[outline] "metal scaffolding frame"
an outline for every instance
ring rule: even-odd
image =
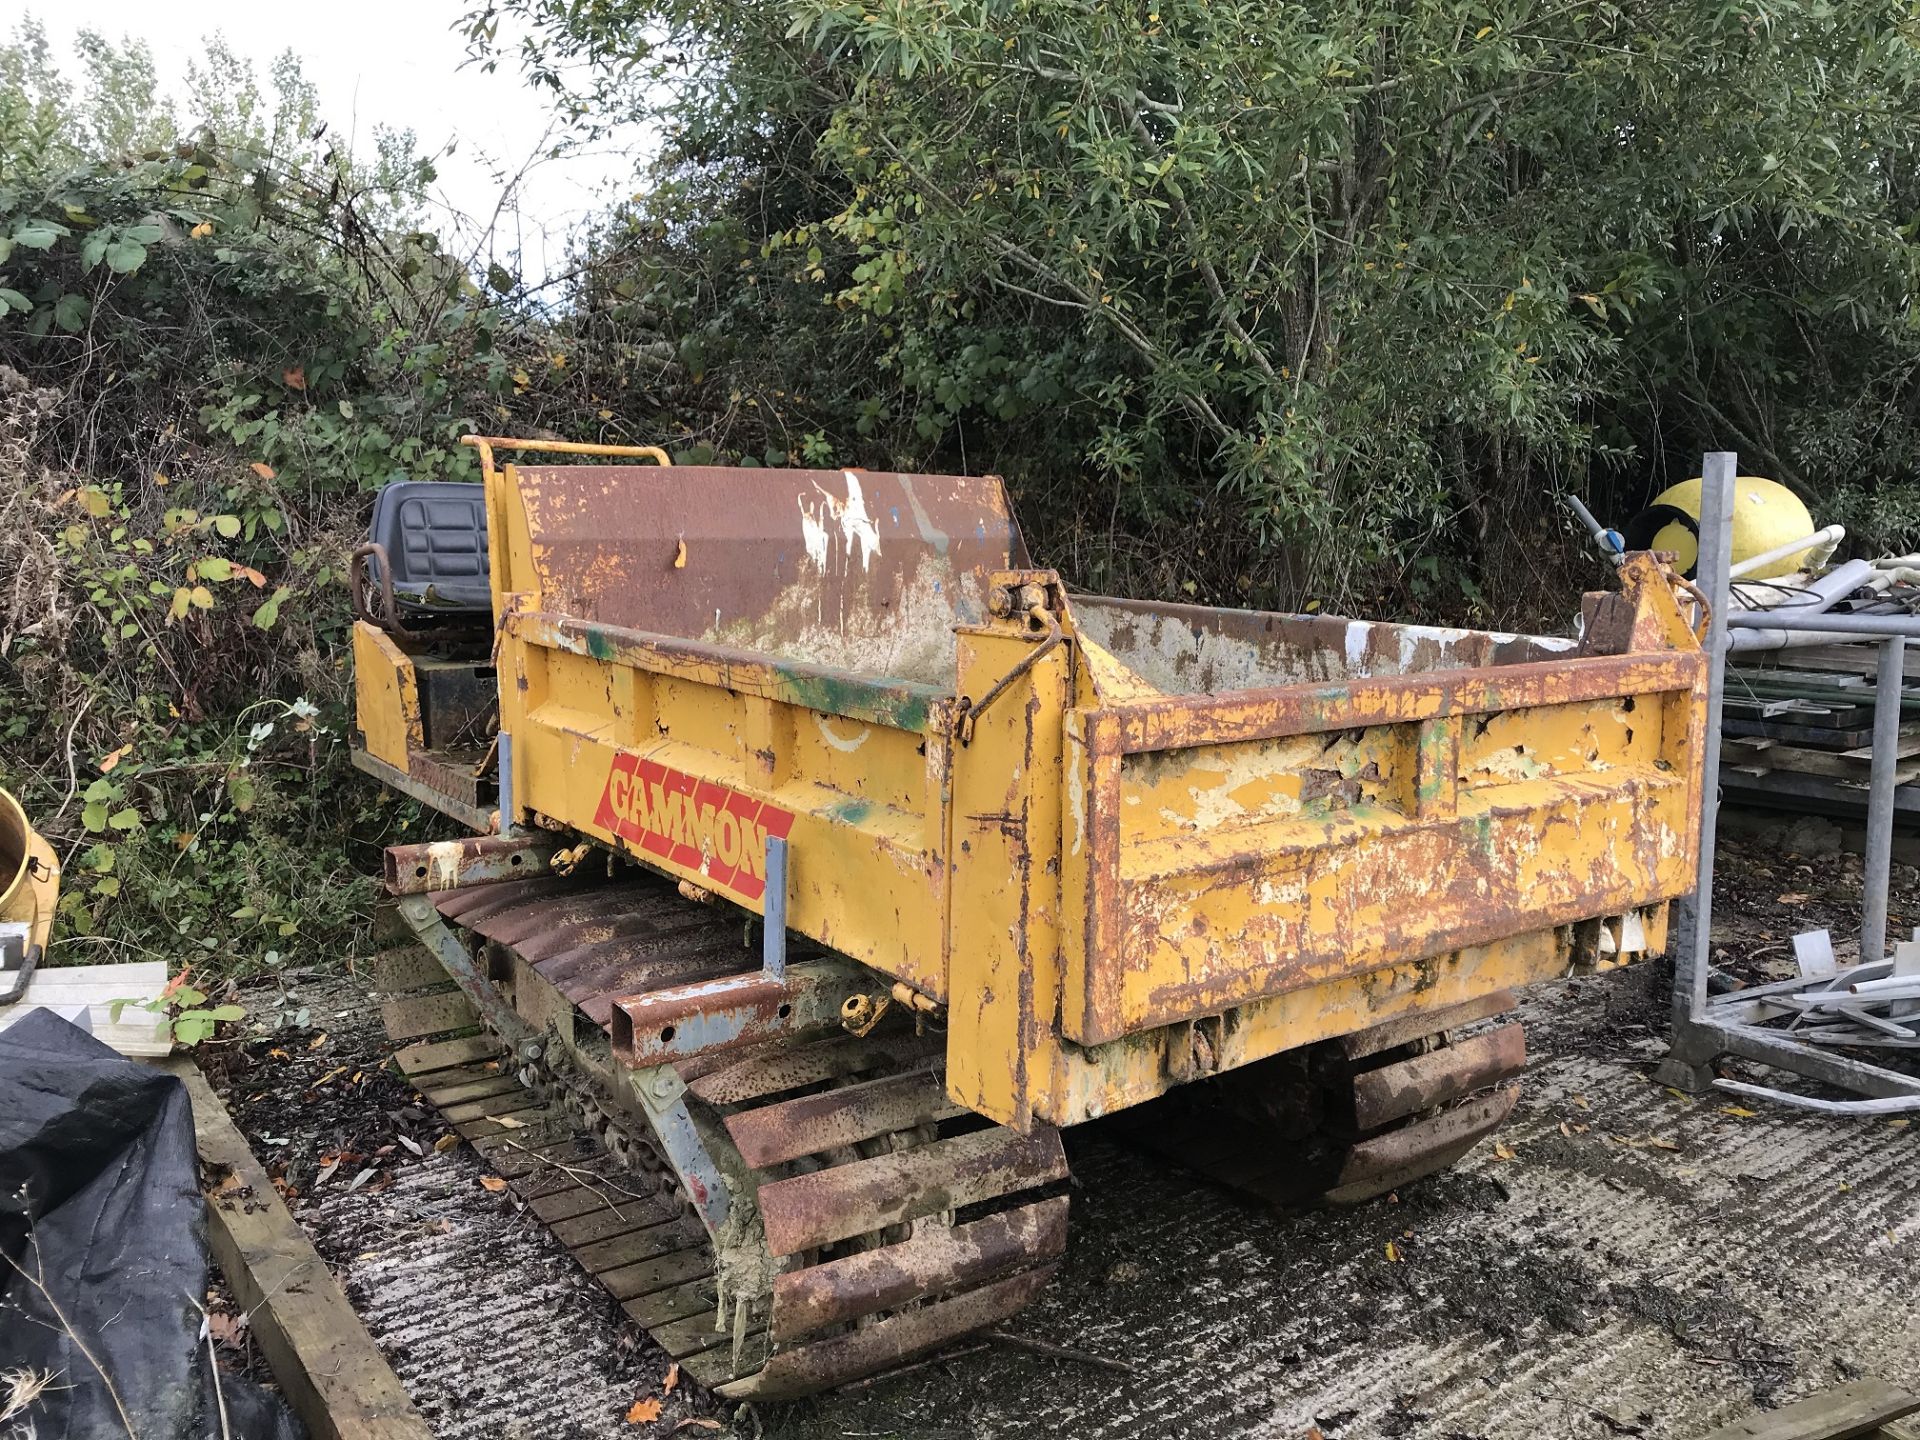
[[[1710,996],[1712,889],[1719,794],[1722,704],[1730,629],[1849,632],[1879,639],[1870,772],[1860,954],[1862,965],[1882,961],[1887,952],[1887,907],[1905,640],[1920,637],[1920,616],[1795,614],[1789,609],[1750,613],[1731,609],[1732,519],[1737,466],[1734,452],[1711,452],[1704,458],[1696,581],[1707,599],[1709,676],[1701,790],[1700,858],[1697,891],[1682,904],[1678,920],[1672,1045],[1655,1078],[1689,1093],[1702,1093],[1713,1085],[1712,1062],[1732,1055],[1873,1097],[1920,1096],[1920,1077],[1814,1046],[1756,1023],[1766,1003],[1752,990]]]

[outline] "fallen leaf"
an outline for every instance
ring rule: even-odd
[[[434,1143],[433,1148],[436,1153],[445,1153],[458,1145],[460,1139],[454,1132],[449,1132],[439,1137]]]
[[[403,1135],[398,1137],[399,1143],[417,1157],[424,1157],[425,1149],[420,1144],[409,1137]]]
[[[268,1051],[269,1058],[276,1058],[285,1062],[290,1059],[289,1053],[285,1049],[278,1047],[274,1047]]]
[[[109,753],[98,762],[98,768],[102,774],[112,771],[133,749],[133,745],[128,744]]]
[[[1888,1122],[1891,1128],[1900,1129],[1908,1128],[1910,1121],[1907,1117],[1894,1118]]]
[[[649,1397],[635,1401],[626,1414],[626,1421],[630,1424],[639,1424],[648,1423],[658,1419],[663,1406],[659,1398]]]
[[[507,1181],[497,1176],[484,1176],[479,1179],[480,1185],[490,1193],[499,1193],[507,1189]]]
[[[1678,1151],[1682,1148],[1678,1143],[1670,1139],[1653,1137],[1647,1143],[1653,1147],[1668,1151]]]
[[[1722,1113],[1738,1118],[1754,1118],[1758,1112],[1736,1105],[1721,1106]]]
[[[525,1123],[510,1115],[499,1115],[491,1118],[503,1129],[514,1130],[526,1128]]]
[[[307,1048],[311,1051],[318,1050],[326,1043],[328,1036],[326,1032],[321,1032],[308,1044]]]
[[[249,1322],[245,1313],[235,1314],[217,1312],[207,1315],[208,1331],[212,1339],[233,1348],[239,1348]]]
[[[1503,1142],[1496,1141],[1493,1152],[1496,1159],[1504,1161],[1511,1161],[1516,1159],[1516,1153]]]
[[[1800,905],[1808,903],[1812,898],[1811,894],[1796,892],[1780,894],[1776,899],[1776,903],[1784,905]]]
[[[1399,1249],[1396,1243],[1392,1241],[1388,1241],[1385,1246],[1385,1257],[1390,1262],[1398,1262],[1401,1258]]]
[[[684,539],[680,539],[677,543],[676,553],[672,566],[677,569],[685,568],[687,559],[687,552]]]
[[[662,1382],[662,1395],[671,1394],[677,1385],[680,1375],[680,1368],[676,1360],[669,1365]]]
[[[324,1164],[316,1176],[314,1184],[316,1188],[332,1177],[340,1167],[341,1160],[336,1156]]]
[[[380,1172],[374,1167],[363,1168],[357,1175],[352,1182],[348,1185],[346,1193],[350,1194],[357,1190],[370,1179]]]
[[[303,366],[295,366],[283,372],[283,382],[288,388],[303,392],[307,385]]]
[[[250,469],[263,480],[271,480],[277,477],[274,468],[264,462],[257,461],[250,464]]]
[[[191,238],[198,239],[211,237],[215,231],[212,221],[203,221],[193,226],[189,233]]]
[[[673,1433],[689,1428],[695,1428],[708,1431],[721,1431],[723,1427],[720,1422],[704,1417],[690,1417],[680,1420],[673,1428]]]

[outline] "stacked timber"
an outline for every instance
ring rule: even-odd
[[[1865,644],[1797,648],[1783,652],[1775,659],[1728,665],[1723,704],[1721,776],[1723,792],[1729,800],[1843,816],[1864,815],[1872,753],[1872,731],[1878,646]],[[1920,821],[1920,654],[1908,649],[1902,697],[1902,722],[1895,754],[1896,814]]]

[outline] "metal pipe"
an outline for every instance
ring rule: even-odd
[[[1897,636],[1881,642],[1876,680],[1870,770],[1860,959],[1870,962],[1882,959],[1887,953],[1886,940],[1897,754],[1902,708],[1904,672],[1904,639]]]
[[[512,735],[502,730],[497,737],[498,771],[498,829],[501,834],[509,833],[517,824],[517,811],[514,804],[514,773],[512,761]]]
[[[551,441],[508,437],[466,435],[461,437],[461,444],[480,450],[485,465],[492,466],[492,450],[586,455],[613,458],[648,458],[663,466],[671,465],[671,459],[665,450],[656,446],[633,446],[578,442]]]
[[[1798,597],[1766,609],[1733,611],[1733,616],[1790,616],[1802,618],[1826,613],[1837,603],[1868,583],[1876,573],[1871,562],[1856,560],[1848,562],[1829,574],[1813,581],[1803,588],[1811,592],[1811,598]],[[1736,652],[1775,649],[1795,643],[1784,628],[1738,629],[1729,639],[1729,650]],[[1836,632],[1822,631],[1842,644],[1846,640]],[[1739,626],[1743,621],[1734,617],[1732,623]],[[1764,587],[1768,582],[1751,582]]]
[[[1589,532],[1597,547],[1617,565],[1623,562],[1625,554],[1624,545],[1619,535],[1601,524],[1578,495],[1568,494],[1563,498]]]
[[[1683,945],[1676,958],[1675,1017],[1676,1031],[1695,1023],[1706,1009],[1711,958],[1711,916],[1721,743],[1721,720],[1728,635],[1732,536],[1731,513],[1738,458],[1731,452],[1710,452],[1704,460],[1696,579],[1709,604],[1704,645],[1709,664],[1702,752],[1697,887],[1683,909],[1685,923],[1679,928]]]
[[[1729,626],[1742,630],[1778,629],[1801,633],[1814,632],[1836,636],[1851,641],[1865,637],[1883,637],[1920,638],[1920,615],[1910,613],[1894,614],[1815,614],[1802,617],[1789,612],[1767,611],[1763,612],[1736,612],[1728,617]]]
[[[1730,568],[1730,577],[1737,579],[1780,559],[1819,547],[1824,547],[1825,554],[1809,556],[1807,565],[1800,567],[1804,569],[1821,563],[1847,534],[1845,527],[1837,524],[1829,526],[1801,539],[1788,542],[1737,563]]]
[[[788,841],[776,836],[769,836],[766,840],[763,941],[763,972],[771,980],[784,981],[786,973],[786,957],[788,889]]]

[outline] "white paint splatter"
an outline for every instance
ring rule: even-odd
[[[842,471],[849,490],[844,501],[815,484],[820,499],[817,505],[804,496],[798,497],[804,545],[812,562],[824,571],[828,566],[833,543],[833,530],[838,530],[843,568],[850,568],[857,551],[863,570],[870,569],[872,559],[881,550],[877,521],[870,513],[858,475],[851,471]]]
[[[866,743],[871,734],[871,728],[865,725],[859,726],[859,733],[852,738],[842,738],[834,733],[830,717],[821,713],[816,717],[822,736],[829,745],[844,753],[852,753]]]

